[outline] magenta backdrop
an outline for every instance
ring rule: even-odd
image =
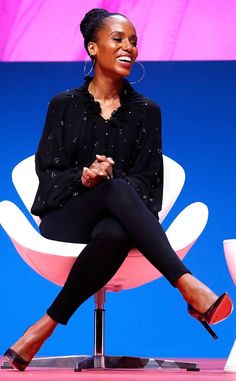
[[[230,0],[99,0],[0,0],[0,61],[69,61],[84,60],[86,56],[81,35],[79,29],[79,23],[85,13],[90,9],[96,7],[104,8],[110,11],[125,13],[135,25],[139,38],[139,60],[236,60],[236,0]]]

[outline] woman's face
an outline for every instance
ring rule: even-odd
[[[128,76],[135,61],[138,55],[137,44],[137,37],[135,29],[131,22],[122,16],[118,15],[108,17],[104,22],[104,25],[97,34],[97,43],[91,43],[93,45],[95,56],[95,70],[99,68],[105,74],[113,78],[118,78]]]

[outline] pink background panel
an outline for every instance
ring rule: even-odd
[[[104,8],[112,12],[119,12],[127,15],[136,27],[139,39],[138,45],[139,49],[139,60],[236,60],[236,0],[102,0],[0,0],[0,60],[5,61],[72,61],[85,59],[86,55],[83,45],[83,41],[79,28],[80,20],[89,9],[96,7]]]

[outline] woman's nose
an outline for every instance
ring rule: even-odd
[[[132,51],[132,45],[129,40],[125,40],[122,47],[123,50],[130,52]]]

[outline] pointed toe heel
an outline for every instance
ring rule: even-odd
[[[216,339],[218,338],[214,331],[210,328],[209,324],[212,325],[216,324],[224,320],[230,315],[233,310],[233,304],[228,294],[227,293],[223,293],[210,307],[205,313],[201,313],[199,312],[190,305],[188,303],[188,311],[191,316],[195,318],[202,323],[202,324],[213,338]]]
[[[7,362],[11,365],[16,369],[20,371],[24,371],[27,366],[28,366],[30,362],[24,359],[13,350],[14,349],[9,348],[4,354],[4,356]]]

